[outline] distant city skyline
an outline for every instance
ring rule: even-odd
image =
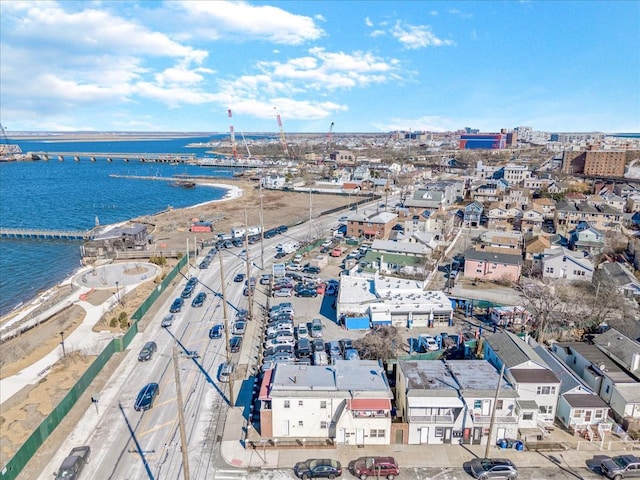
[[[228,132],[230,124],[239,132],[278,132],[276,115],[280,115],[286,133],[326,133],[333,122],[335,132],[454,131],[470,127],[488,133],[527,125],[537,131],[630,133],[640,131],[640,63],[638,59],[640,1],[560,1],[454,2],[401,1],[271,2],[180,1],[26,2],[10,0],[0,3],[0,109],[2,126],[9,131],[71,131]]]

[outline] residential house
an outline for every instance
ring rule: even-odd
[[[504,203],[501,202],[491,207],[487,210],[487,216],[488,220],[487,227],[491,229],[506,231],[514,229],[519,230],[520,228],[520,220],[523,212],[516,207],[507,208]]]
[[[355,162],[355,157],[351,151],[343,150],[336,150],[329,154],[330,159],[334,161],[338,164],[350,164]]]
[[[613,351],[619,355],[629,357],[630,363],[634,361],[633,353],[638,353],[638,344],[629,339],[625,342],[617,339],[623,335],[614,333],[605,337],[599,344],[590,344],[582,342],[559,342],[552,345],[551,351],[566,365],[573,370],[592,391],[611,408],[616,408],[615,414],[618,419],[626,417],[632,420],[640,406],[640,385],[637,377],[632,376],[628,370],[623,367],[608,355],[608,352]],[[621,344],[612,348],[610,344],[612,339]],[[600,417],[601,421],[606,419],[606,412],[604,417]],[[636,348],[635,352],[628,350]],[[633,414],[630,418],[627,413]]]
[[[615,288],[618,292],[629,298],[640,298],[640,282],[630,270],[624,265],[618,262],[604,262],[599,267],[596,273],[596,281]]]
[[[548,193],[553,194],[562,194],[567,192],[570,185],[568,182],[552,182],[547,188]]]
[[[605,241],[604,234],[600,231],[592,227],[589,222],[580,222],[575,229],[569,232],[569,246],[572,250],[586,252],[592,257],[600,254],[604,251]]]
[[[570,281],[585,281],[589,282],[592,280],[594,269],[593,263],[581,252],[575,252],[562,247],[555,247],[544,250],[539,266],[543,278],[547,278],[560,279]]]
[[[434,211],[439,209],[445,205],[445,192],[438,190],[425,190],[419,189],[414,192],[413,196],[405,200],[404,207],[409,209],[413,213],[421,212],[426,209]]]
[[[605,402],[584,383],[573,370],[552,352],[529,337],[527,341],[560,381],[559,398],[556,410],[556,417],[564,427],[577,434],[585,434],[592,438],[591,426],[596,426],[606,420],[608,408]]]
[[[396,372],[396,415],[403,423],[406,433],[403,439],[404,444],[432,444],[471,443],[473,427],[469,409],[460,395],[460,387],[451,376],[451,374],[445,362],[434,360],[399,360]]]
[[[520,253],[523,245],[523,238],[521,232],[506,232],[493,230],[489,230],[482,233],[479,238],[480,244],[486,247],[495,247],[516,250]]]
[[[546,190],[553,182],[553,180],[548,178],[541,178],[533,176],[524,180],[523,184],[524,188],[528,189],[531,191],[537,191]]]
[[[391,231],[397,220],[396,214],[389,212],[369,212],[365,211],[361,213],[355,213],[350,216],[347,222],[347,236],[352,237],[364,238],[368,240],[381,239],[388,239]]]
[[[533,208],[526,210],[522,213],[521,226],[522,231],[532,230],[539,230],[543,228],[545,217],[543,211],[538,209],[534,206]]]
[[[523,210],[531,205],[530,193],[527,189],[523,188],[511,188],[503,195],[502,202],[509,208],[514,207],[520,210]]]
[[[525,236],[525,244],[524,248],[525,252],[525,263],[528,267],[532,267],[534,263],[534,259],[541,256],[545,250],[551,248],[551,241],[549,236],[540,234],[529,234]]]
[[[472,425],[470,433],[466,426],[462,436],[472,435],[469,443],[487,445],[485,444],[495,445],[498,439],[511,438],[517,438],[518,420],[516,404],[518,394],[513,387],[505,378],[500,378],[499,374],[489,362],[480,360],[448,360],[447,365],[453,378],[459,386],[461,396],[464,400],[468,416],[464,418],[465,425]],[[498,385],[500,383],[499,396],[496,402],[495,398]],[[489,436],[489,427],[493,420],[493,427],[490,439]],[[492,412],[496,413],[492,417]]]
[[[615,419],[627,430],[640,430],[640,343],[624,335],[613,327],[605,332],[595,336],[592,341],[602,352],[612,359],[634,378],[637,382],[621,383],[613,387],[609,403]]]
[[[518,427],[525,429],[537,429],[539,420],[545,425],[552,426],[555,418],[556,409],[560,392],[560,381],[543,360],[526,341],[510,332],[503,331],[485,336],[484,351],[484,358],[488,361],[499,371],[504,364],[505,370],[505,377],[518,393],[517,410],[519,417]]]
[[[407,242],[384,240],[374,240],[361,263],[365,263],[383,275],[388,274],[403,274],[412,276],[417,275],[423,278],[426,276],[425,266],[427,261],[431,256],[432,250],[423,244],[415,242]]]
[[[494,306],[489,308],[488,315],[490,322],[498,326],[508,327],[521,326],[531,323],[533,316],[526,308],[519,306]]]
[[[532,208],[542,212],[545,219],[552,219],[555,217],[556,201],[550,198],[541,197],[532,200]]]
[[[480,225],[483,212],[483,208],[482,204],[477,201],[475,201],[468,204],[464,207],[463,222],[466,227],[476,227]]]
[[[508,163],[504,168],[504,179],[511,185],[516,185],[520,184],[532,175],[529,170],[527,165]]]
[[[333,366],[316,366],[277,364],[275,368],[265,372],[259,392],[261,433],[263,438],[306,441],[326,441],[338,444],[366,446],[371,445],[389,445],[391,436],[391,400],[393,396],[384,370],[377,361],[361,360],[337,360]]]
[[[369,180],[371,176],[371,173],[368,167],[362,165],[357,167],[352,171],[351,181],[356,183],[360,183]]]
[[[465,278],[495,281],[499,281],[518,282],[522,272],[522,256],[520,252],[515,253],[508,249],[491,247],[469,249],[465,251],[465,261],[464,274]]]
[[[483,180],[496,178],[497,171],[502,171],[502,167],[497,166],[493,165],[484,165],[482,161],[478,160],[476,164],[475,174],[475,178]]]
[[[558,232],[565,234],[575,228],[581,222],[587,221],[593,227],[601,231],[620,231],[624,219],[624,213],[605,204],[598,207],[594,207],[584,202],[577,203],[565,202],[560,202],[557,206],[555,220],[555,224]]]
[[[604,195],[603,196],[605,203],[612,208],[619,211],[624,211],[626,203],[626,199],[619,196],[611,192]]]
[[[494,183],[489,183],[481,185],[474,189],[471,193],[472,198],[476,201],[482,204],[488,204],[492,202],[496,202],[501,200],[504,189],[503,185],[496,182]]]

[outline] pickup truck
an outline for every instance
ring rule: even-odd
[[[344,250],[340,247],[336,247],[331,251],[330,256],[335,257],[339,257],[342,255],[343,251]]]
[[[89,461],[90,451],[90,447],[88,446],[74,447],[69,454],[64,460],[55,475],[55,480],[77,480],[85,465]]]

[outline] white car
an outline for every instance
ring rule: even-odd
[[[439,349],[438,345],[436,341],[432,336],[428,335],[420,335],[420,339],[423,346],[424,345],[427,351],[436,351]]]
[[[285,332],[289,334],[289,335],[293,335],[293,331],[294,329],[292,324],[278,324],[271,327],[267,328],[265,334],[268,336],[281,332],[283,333]]]
[[[273,297],[291,297],[292,295],[292,289],[290,288],[283,288],[278,290],[274,290],[273,295]]]
[[[292,271],[301,271],[303,268],[302,264],[290,263],[288,265],[287,263],[286,269]]]
[[[298,339],[309,338],[309,331],[306,323],[300,323],[298,326],[296,331]]]
[[[289,345],[294,346],[295,344],[295,340],[293,336],[279,336],[279,337],[272,339],[266,341],[264,345],[265,348],[274,347],[280,345]]]

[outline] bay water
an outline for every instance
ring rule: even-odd
[[[177,188],[171,185],[171,179],[175,174],[204,175],[215,178],[215,183],[224,184],[224,179],[233,176],[233,170],[209,168],[192,165],[115,160],[111,162],[101,159],[91,162],[87,157],[75,162],[72,157],[60,162],[57,158],[46,161],[0,163],[0,226],[6,228],[29,228],[59,230],[86,230],[94,227],[97,219],[101,225],[122,222],[134,217],[153,214],[170,207],[181,208],[222,198],[227,193],[225,188],[199,186],[193,189]],[[80,241],[21,239],[0,239],[0,315],[5,315],[18,306],[26,303],[43,291],[62,281],[80,267]],[[211,137],[194,137],[156,140],[138,140],[75,142],[64,142],[9,140],[21,146],[23,152],[38,151],[61,152],[195,153],[198,158],[211,157],[204,147],[187,149],[186,144],[209,141]],[[167,177],[166,181],[116,177],[110,175]]]

